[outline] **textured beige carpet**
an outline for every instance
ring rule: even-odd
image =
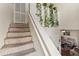
[[[10,25],[7,35],[5,39],[5,44],[1,50],[0,48],[0,55],[9,56],[23,56],[30,53],[35,52],[35,51],[32,39],[31,33],[29,27],[29,25],[24,23],[14,23],[10,24]]]

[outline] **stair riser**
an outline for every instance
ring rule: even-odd
[[[23,29],[15,28],[11,28],[9,29],[10,33],[12,31],[30,31],[30,29],[28,28],[21,28]]]
[[[29,32],[26,32],[22,33],[8,33],[7,37],[19,37],[26,36],[30,36],[32,34]]]
[[[17,43],[21,44],[19,43],[25,43],[26,41],[26,43],[31,41],[33,39],[29,38],[26,38],[22,39],[9,39],[5,40],[5,44],[19,44]]]
[[[29,44],[17,47],[11,48],[6,48],[0,51],[0,55],[4,55],[14,53],[18,52],[29,49],[33,48],[33,43],[31,43]]]

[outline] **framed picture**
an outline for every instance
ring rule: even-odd
[[[65,35],[71,36],[70,35],[70,31],[68,30],[66,30],[64,34]]]
[[[68,30],[62,30],[63,35],[71,36],[70,35],[70,31]]]

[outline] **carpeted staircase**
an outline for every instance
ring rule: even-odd
[[[10,24],[10,25],[7,35],[5,39],[5,43],[3,47],[2,48],[1,50],[0,48],[0,55],[9,56],[23,56],[29,54],[33,52],[35,52],[35,50],[32,39],[31,33],[29,27],[29,25],[24,23],[14,23]]]

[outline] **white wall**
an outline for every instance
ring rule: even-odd
[[[5,3],[4,5],[4,3],[0,3],[0,49],[4,44],[4,40],[6,36],[8,29],[9,25],[12,21],[13,16],[12,18],[13,15],[12,12],[13,14],[12,9],[12,4]]]
[[[63,29],[79,29],[79,4],[75,3],[62,3],[57,5],[58,7],[59,16],[60,24],[60,28]]]

